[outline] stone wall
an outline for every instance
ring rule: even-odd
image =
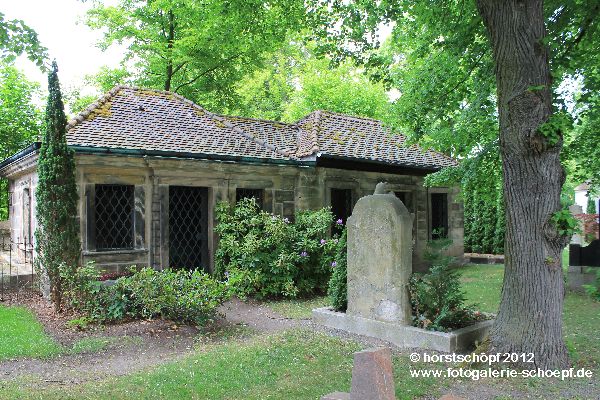
[[[263,207],[265,211],[291,218],[296,210],[315,209],[331,205],[331,189],[351,189],[353,205],[360,197],[372,194],[376,183],[383,181],[388,182],[390,190],[397,192],[406,192],[408,210],[414,214],[413,237],[413,265],[416,270],[422,270],[425,266],[421,257],[427,241],[431,236],[430,227],[430,192],[448,192],[449,235],[455,241],[450,251],[454,256],[463,256],[463,208],[458,197],[459,193],[456,188],[423,188],[423,176],[417,176],[316,167],[301,167],[290,165],[256,164],[156,157],[131,157],[112,155],[76,154],[78,188],[80,195],[79,212],[83,251],[82,256],[84,262],[93,261],[101,268],[112,271],[118,271],[130,265],[149,266],[160,269],[166,267],[169,261],[168,219],[169,211],[169,187],[173,185],[208,187],[209,210],[208,233],[210,269],[214,267],[214,250],[218,244],[218,237],[213,231],[215,223],[214,208],[218,201],[235,202],[237,188],[264,190]],[[94,244],[93,207],[93,191],[96,184],[120,184],[135,185],[136,228],[135,246],[134,250],[97,251]],[[19,171],[10,175],[10,183],[13,194],[13,204],[11,208],[12,237],[20,236],[22,228],[22,199],[18,196],[24,187],[30,187],[33,195],[37,179],[34,160],[21,166]],[[35,214],[32,209],[32,229],[35,229]],[[36,201],[32,198],[33,208]]]

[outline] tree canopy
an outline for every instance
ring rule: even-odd
[[[33,100],[39,95],[39,85],[30,81],[17,69],[12,65],[5,62],[0,62],[0,159],[5,159],[28,145],[39,137],[42,127],[42,113],[34,104]],[[6,219],[8,215],[7,183],[5,179],[0,179],[0,220]]]
[[[228,1],[214,0],[199,2],[191,0],[154,0],[150,1],[120,0],[117,6],[106,6],[97,1],[87,15],[87,24],[92,28],[104,30],[104,38],[100,45],[103,49],[114,43],[124,43],[127,47],[124,61],[134,66],[136,73],[134,81],[141,86],[174,91],[217,111],[233,106],[235,97],[234,84],[263,64],[266,56],[285,43],[289,33],[301,30],[307,23],[303,0],[278,0],[269,2],[241,0]]]
[[[47,49],[41,45],[36,32],[28,26],[21,20],[14,19],[6,21],[4,13],[0,12],[0,57],[5,61],[13,61],[15,57],[21,54],[26,54],[29,59],[34,62],[40,67],[44,69],[44,63],[47,58]]]

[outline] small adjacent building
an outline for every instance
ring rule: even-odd
[[[456,163],[453,159],[432,150],[424,151],[415,145],[407,146],[405,136],[391,133],[380,121],[317,110],[294,124],[215,114],[174,93],[155,90],[117,86],[67,124],[67,140],[75,155],[79,200],[78,215],[80,226],[83,262],[92,261],[105,270],[116,271],[131,265],[148,266],[159,269],[169,267],[212,269],[218,238],[213,229],[216,223],[214,209],[218,201],[234,202],[245,197],[255,197],[263,210],[292,219],[296,210],[313,209],[330,206],[336,216],[345,222],[358,198],[372,193],[378,182],[385,181],[414,215],[413,234],[415,267],[424,267],[421,256],[426,242],[441,231],[453,240],[452,255],[463,255],[463,208],[458,196],[458,188],[446,187],[427,188],[422,184],[425,175]],[[36,168],[40,143],[34,144],[0,163],[0,175],[9,179],[11,239],[18,244],[20,256],[33,252],[37,177]]]

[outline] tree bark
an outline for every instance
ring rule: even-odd
[[[500,308],[490,336],[492,352],[534,353],[534,364],[524,363],[523,368],[564,368],[570,363],[562,334],[562,321],[564,286],[561,264],[561,253],[569,238],[560,235],[550,221],[552,214],[560,210],[560,195],[565,176],[560,161],[560,151],[563,136],[558,132],[558,143],[552,143],[538,130],[552,115],[551,79],[547,49],[542,40],[546,35],[542,0],[477,0],[477,6],[489,34],[495,61],[500,132],[500,146],[503,164],[504,196],[506,210],[505,273]]]
[[[169,9],[168,14],[167,55],[167,59],[166,74],[165,86],[164,91],[171,91],[171,84],[174,73],[173,68],[173,58],[174,36],[175,24],[173,11]]]

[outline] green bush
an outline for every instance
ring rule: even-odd
[[[594,283],[590,285],[583,285],[583,287],[588,295],[589,295],[594,299],[598,301],[600,301],[600,268],[588,268],[587,272],[595,272],[596,275]]]
[[[179,322],[203,324],[215,315],[217,307],[229,297],[229,288],[227,284],[217,281],[202,271],[169,270],[159,271],[149,268],[145,268],[135,271],[131,276],[119,278],[111,285],[99,281],[100,272],[90,262],[68,281],[67,298],[71,307],[84,315],[86,319],[95,322],[107,322],[130,318],[148,318],[161,317]]]
[[[460,275],[458,271],[449,267],[454,259],[443,252],[453,243],[449,238],[429,241],[425,254],[425,259],[431,263],[430,271],[425,274],[414,273],[411,277],[409,285],[413,318],[413,325],[424,329],[440,331],[447,331],[463,327],[483,318],[479,312],[475,312],[472,306],[464,306],[465,297],[460,285]]]
[[[227,279],[239,297],[254,296],[258,298],[286,296],[293,297],[315,293],[324,292],[330,275],[335,243],[327,236],[333,221],[333,215],[329,209],[296,212],[294,224],[286,218],[279,217],[260,210],[253,199],[243,199],[234,206],[227,203],[218,203],[216,210],[218,223],[215,230],[220,236],[219,246],[215,258],[215,272],[218,277]]]
[[[328,295],[330,303],[334,310],[345,312],[347,308],[347,231],[345,228],[336,247],[335,257],[332,275],[328,287]]]

